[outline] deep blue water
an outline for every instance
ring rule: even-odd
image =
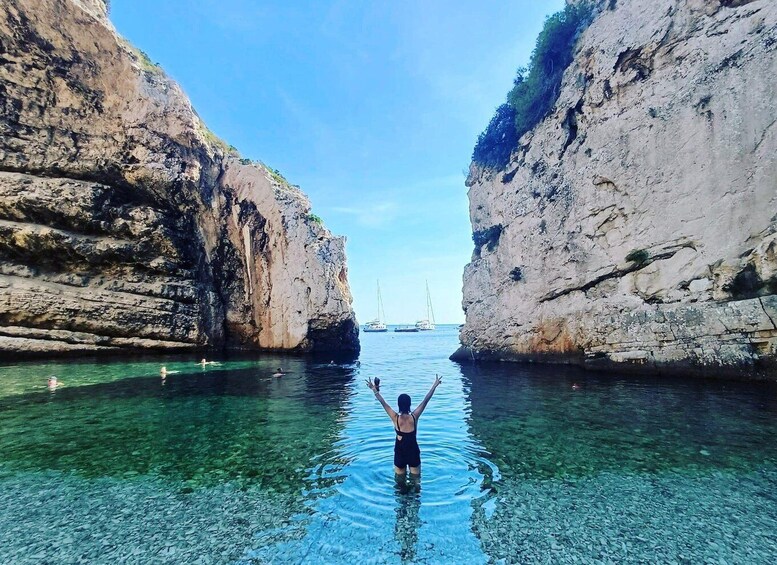
[[[219,360],[222,364],[199,367],[193,358],[91,360],[0,365],[0,563],[382,563],[386,562],[467,563],[769,563],[777,561],[777,387],[773,384],[602,375],[569,368],[511,365],[459,365],[447,359],[457,345],[457,328],[442,325],[434,332],[411,334],[362,334],[363,351],[358,363],[336,364],[282,356]],[[437,374],[444,379],[418,425],[423,464],[421,486],[395,483],[392,468],[393,426],[363,380],[379,375],[383,394],[391,403],[403,391],[419,402]],[[45,379],[55,373],[63,385],[49,391]],[[289,372],[281,378],[272,376],[279,365]],[[171,372],[161,379],[160,364]]]

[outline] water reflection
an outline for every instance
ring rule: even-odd
[[[0,503],[11,508],[6,523],[25,519],[25,531],[45,530],[50,515],[97,529],[124,507],[121,531],[104,534],[137,548],[138,540],[151,540],[140,560],[153,562],[165,546],[153,536],[175,530],[179,549],[219,558],[207,552],[233,532],[243,532],[226,545],[244,556],[241,563],[272,562],[384,563],[398,560],[429,563],[651,561],[773,562],[777,513],[772,494],[777,486],[777,385],[598,376],[569,368],[508,365],[454,365],[446,357],[455,346],[455,327],[421,336],[402,334],[364,337],[361,365],[278,357],[224,360],[224,365],[200,367],[195,360],[36,364],[0,368]],[[417,424],[423,471],[423,490],[395,483],[392,463],[394,426],[363,382],[366,377],[381,377],[381,390],[392,405],[400,392],[421,400],[438,372],[445,379]],[[156,531],[142,513],[149,500],[157,500]],[[63,384],[53,392],[45,386],[48,374],[56,374]],[[99,554],[99,541],[78,539],[77,545]],[[714,539],[720,554],[704,548]],[[172,504],[179,509],[171,518],[165,513]],[[193,531],[190,515],[204,526]],[[164,379],[158,374],[161,363],[169,370]],[[286,374],[273,378],[279,365]],[[58,485],[42,491],[40,483]]]
[[[766,502],[763,495],[777,487],[777,413],[775,384],[629,377],[588,373],[574,368],[484,364],[461,366],[470,390],[472,433],[490,453],[489,459],[497,464],[502,474],[489,486],[487,500],[473,504],[472,526],[491,561],[575,563],[586,562],[773,562],[777,555],[776,545],[764,542],[763,531],[772,539],[777,529],[777,506]]]
[[[315,454],[330,451],[339,431],[341,408],[348,401],[347,384],[354,378],[351,366],[320,368],[301,359],[285,360],[290,372],[281,379],[269,376],[280,363],[276,358],[202,367],[188,361],[167,363],[168,375],[158,376],[159,362],[146,365],[114,363],[99,366],[75,363],[61,366],[61,385],[52,390],[43,385],[30,391],[30,378],[18,384],[19,373],[0,367],[0,387],[10,393],[0,397],[0,458],[6,469],[67,471],[94,478],[104,476],[131,478],[148,474],[183,481],[188,489],[236,480],[241,486],[258,485],[271,491],[299,492],[303,489],[310,461]]]
[[[454,327],[422,339],[400,334],[364,338],[361,363],[349,388],[348,401],[342,411],[342,428],[332,451],[317,457],[309,477],[306,511],[294,519],[295,534],[289,530],[277,539],[260,538],[254,548],[246,553],[245,562],[306,562],[313,554],[320,563],[384,563],[397,561],[428,563],[458,562],[483,563],[487,560],[470,524],[474,500],[482,496],[483,473],[491,473],[491,466],[481,458],[482,448],[473,441],[466,422],[469,405],[457,367],[446,358],[457,336]],[[423,398],[437,373],[443,375],[443,381],[417,424],[422,464],[423,488],[409,478],[397,484],[393,468],[394,425],[363,381],[369,377],[380,377],[382,395],[394,406],[399,393],[408,393],[417,403]]]
[[[395,489],[396,505],[395,510],[396,518],[394,530],[394,536],[399,548],[399,557],[404,561],[416,561],[418,538],[418,533],[421,527],[421,521],[419,515],[421,504],[420,477],[415,477],[407,481],[398,481]]]
[[[473,433],[491,454],[491,458],[503,472],[530,478],[583,476],[607,470],[622,472],[654,472],[673,469],[727,468],[746,469],[764,461],[777,462],[777,444],[773,440],[777,418],[777,386],[773,383],[742,383],[704,380],[634,377],[623,378],[616,375],[589,373],[573,367],[531,367],[508,365],[461,365],[462,374],[469,384],[472,407],[471,427]]]

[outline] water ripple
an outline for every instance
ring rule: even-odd
[[[330,450],[318,455],[308,477],[310,488],[306,492],[309,511],[298,517],[294,539],[265,544],[247,555],[270,561],[305,561],[314,545],[317,559],[333,561],[384,562],[398,558],[418,562],[439,561],[441,554],[475,563],[486,562],[480,544],[469,526],[468,518],[489,492],[485,486],[500,473],[483,448],[471,436],[467,424],[472,410],[463,392],[465,384],[444,356],[428,344],[440,338],[438,333],[427,340],[401,340],[408,349],[401,358],[392,358],[384,353],[370,355],[370,344],[366,343],[361,365],[354,370],[354,379],[347,389],[348,401],[339,420],[341,431]],[[422,455],[422,474],[419,484],[411,480],[395,481],[393,469],[393,424],[363,382],[365,378],[380,377],[383,396],[392,404],[400,393],[410,393],[415,405],[422,400],[436,374],[443,374],[443,385],[438,389],[418,423],[418,439]],[[376,547],[377,553],[366,556],[363,547]],[[393,336],[389,335],[385,341],[391,344]]]
[[[339,563],[535,561],[571,562],[676,561],[776,562],[773,541],[777,523],[773,494],[777,485],[777,385],[599,376],[566,368],[477,365],[456,366],[446,358],[456,345],[455,327],[422,336],[364,336],[361,364],[319,364],[300,358],[267,355],[257,359],[234,359],[203,368],[183,357],[165,359],[170,375],[160,379],[158,359],[0,365],[0,517],[0,533],[0,562],[8,555],[34,555],[58,547],[63,529],[50,524],[81,525],[81,531],[103,528],[99,537],[71,538],[83,555],[101,555],[100,539],[121,539],[122,551],[141,551],[137,560],[150,562],[169,553],[172,538],[179,562],[195,561],[197,556],[224,561],[241,554],[240,563]],[[395,482],[393,471],[394,426],[363,380],[380,376],[383,395],[392,406],[401,392],[409,394],[418,405],[437,373],[444,379],[417,425],[423,472],[420,482]],[[48,391],[44,383],[53,372],[65,385]],[[157,517],[144,514],[154,499]],[[280,365],[287,371],[281,379],[272,376]]]

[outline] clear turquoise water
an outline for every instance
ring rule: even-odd
[[[398,561],[425,563],[642,563],[769,563],[777,561],[777,390],[773,384],[596,375],[566,368],[507,365],[460,366],[446,359],[458,344],[455,326],[424,334],[363,334],[361,362],[335,365],[279,356],[228,360],[203,368],[186,358],[29,363],[0,367],[0,563],[380,563]],[[420,488],[393,482],[391,423],[364,384],[366,376],[381,376],[384,395],[392,401],[401,391],[420,401],[437,372],[445,378],[418,426],[424,468]],[[45,382],[52,373],[65,384],[51,392]],[[280,365],[290,372],[280,379],[271,376]],[[175,372],[161,380],[159,366]]]

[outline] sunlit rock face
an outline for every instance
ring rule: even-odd
[[[98,0],[5,0],[0,15],[0,354],[114,351],[124,349],[185,349],[205,347],[240,349],[327,350],[358,351],[358,329],[351,307],[343,239],[333,236],[312,213],[306,196],[276,173],[244,160],[206,128],[179,87],[143,54],[118,35],[106,18],[105,4]]]
[[[471,222],[479,243],[464,274],[465,324],[457,357],[582,363],[588,365],[645,370],[684,370],[774,376],[777,336],[777,3],[770,0],[741,1],[703,0],[673,1],[613,0],[600,3],[600,12],[578,41],[572,65],[566,70],[559,99],[552,113],[522,139],[504,171],[488,171],[473,165],[468,179]]]

